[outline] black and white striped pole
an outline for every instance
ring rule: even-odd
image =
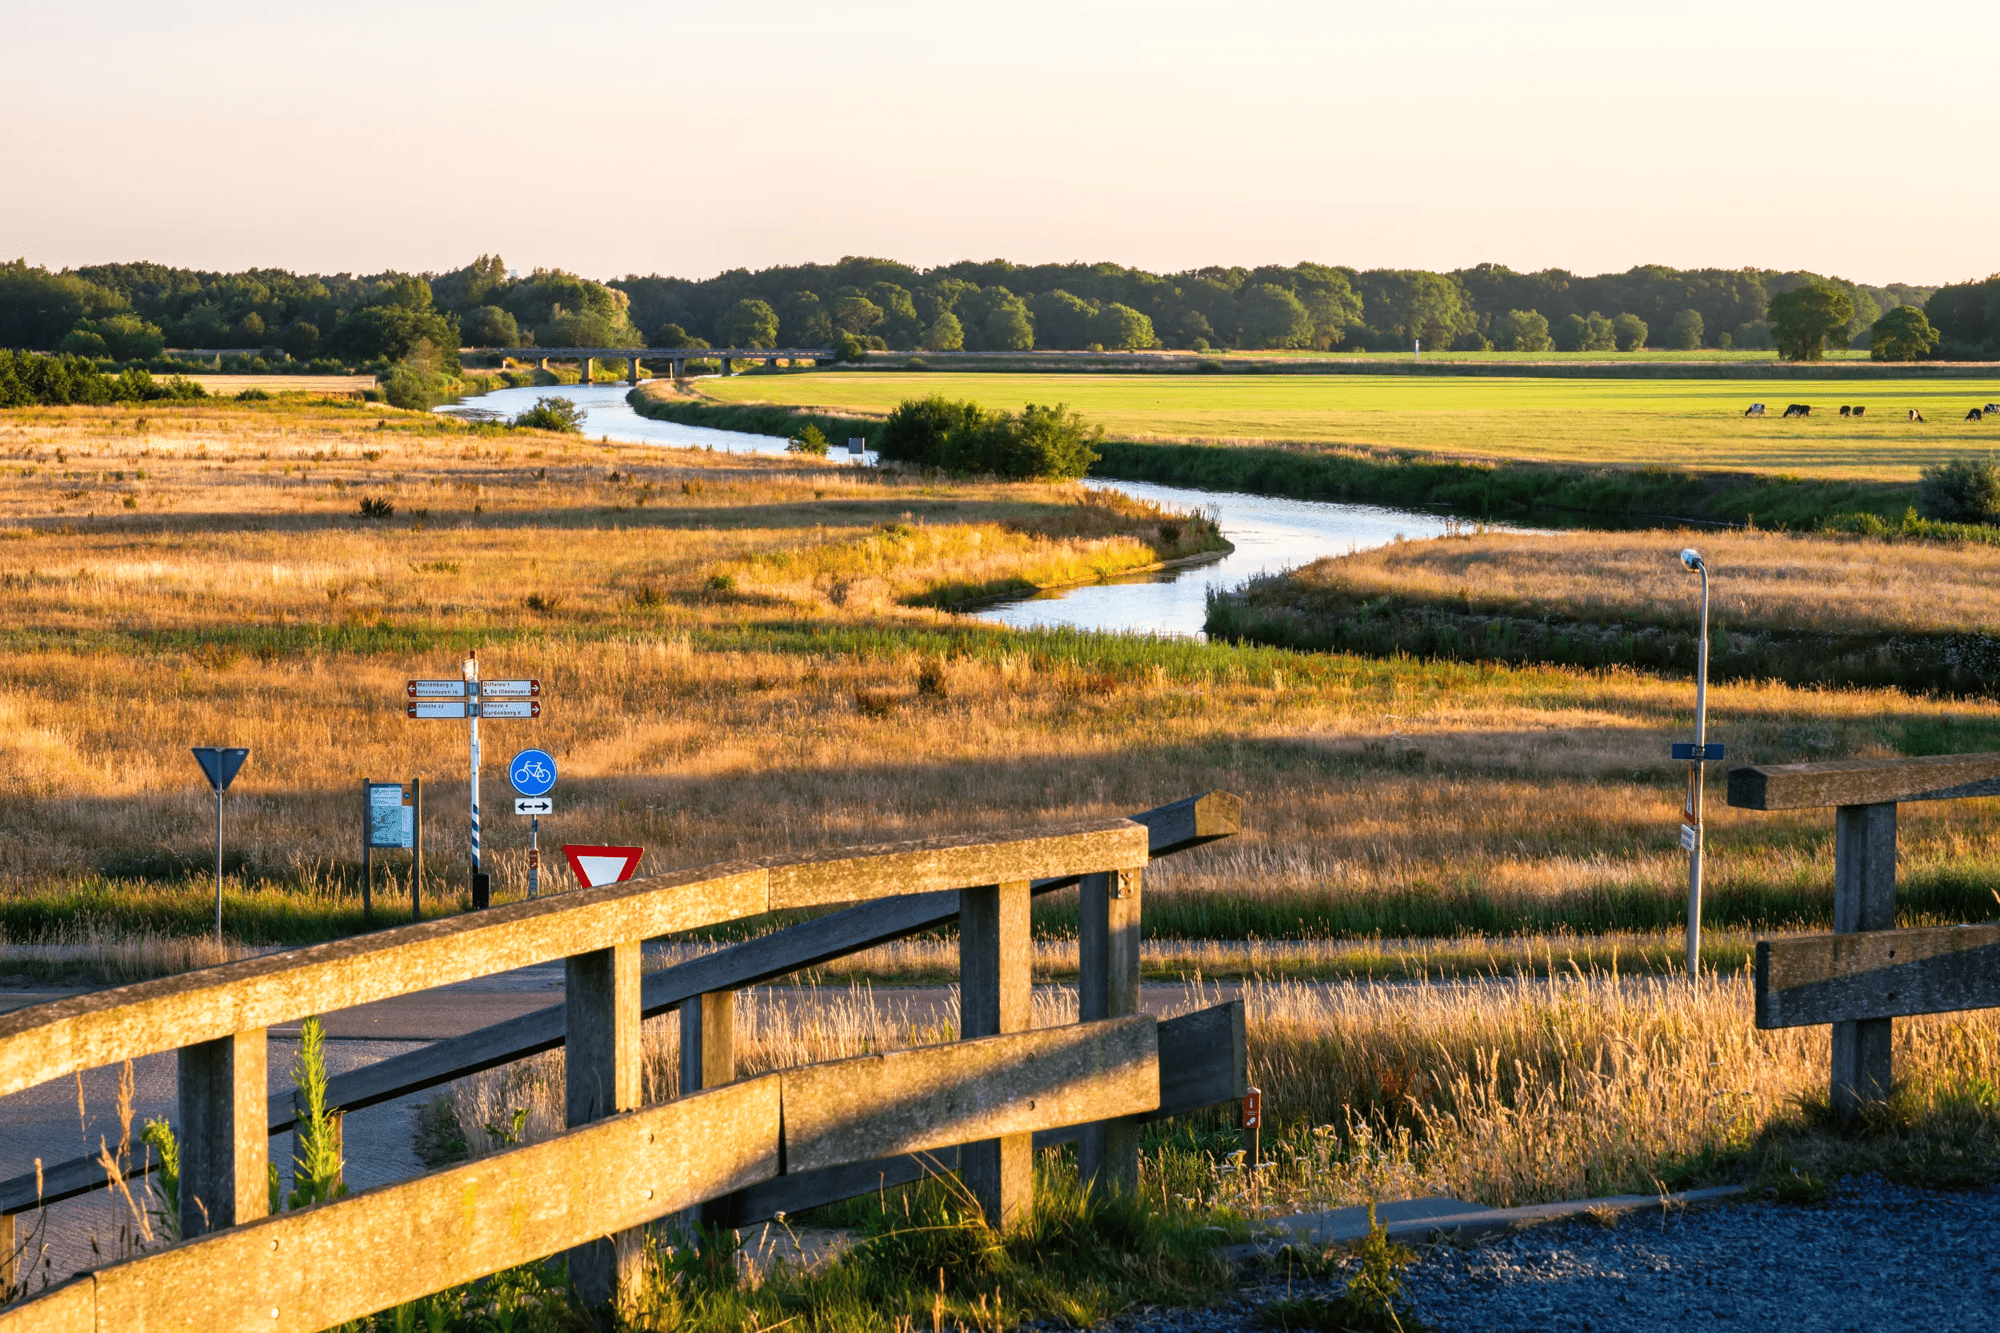
[[[479,672],[476,650],[472,650],[461,666],[468,699],[467,717],[469,729],[469,792],[471,887],[472,906],[476,911],[490,906],[490,877],[483,871],[481,842],[479,710],[477,706],[479,695]]]
[[[414,679],[406,682],[407,714],[410,718],[465,719],[468,723],[471,886],[472,906],[478,910],[490,906],[490,876],[483,869],[483,837],[480,792],[480,722],[482,718],[532,719],[540,717],[540,681],[533,679],[481,681],[475,651],[462,662],[462,679]]]
[[[1701,596],[1696,671],[1695,742],[1673,744],[1673,758],[1687,758],[1690,763],[1688,788],[1681,828],[1681,844],[1689,853],[1688,901],[1686,937],[1686,967],[1691,981],[1698,977],[1700,966],[1701,914],[1705,833],[1704,814],[1703,766],[1706,761],[1723,759],[1723,745],[1706,743],[1706,691],[1709,650],[1709,572],[1699,551],[1686,547],[1678,557],[1686,569],[1701,576]]]

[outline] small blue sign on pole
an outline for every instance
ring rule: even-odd
[[[1692,743],[1677,742],[1672,744],[1672,758],[1676,760],[1703,761],[1720,761],[1724,759],[1724,744],[1717,742],[1699,746]]]
[[[509,780],[518,794],[524,797],[539,797],[547,795],[555,785],[557,774],[555,759],[547,752],[540,749],[526,749],[513,756],[508,765]]]
[[[248,756],[248,748],[201,746],[190,748],[208,779],[213,790],[219,793],[227,790]]]

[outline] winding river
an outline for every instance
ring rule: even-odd
[[[1235,587],[1250,577],[1303,564],[1321,557],[1385,545],[1400,536],[1413,539],[1442,535],[1448,526],[1444,515],[1369,506],[1196,490],[1141,482],[1089,479],[1085,485],[1112,489],[1183,510],[1201,510],[1212,514],[1235,551],[1214,562],[1094,584],[1054,590],[1028,598],[985,606],[970,615],[1016,628],[1065,627],[1189,636],[1201,635],[1209,589]],[[719,452],[782,454],[786,443],[778,438],[697,427],[640,417],[625,401],[626,385],[507,389],[448,405],[439,411],[513,414],[532,406],[538,397],[561,395],[585,408],[585,434],[672,447],[710,447]],[[847,462],[847,454],[836,448],[834,459]]]

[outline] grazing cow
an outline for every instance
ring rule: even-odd
[[[1982,420],[1983,414],[1980,408],[1975,407],[1969,410],[1964,419],[1968,421],[1977,421]]]
[[[1753,403],[1745,410],[1744,415],[1747,417],[1762,417],[1765,413],[1765,404],[1761,403]]]
[[[1863,417],[1867,409],[1865,406],[1858,405],[1853,407],[1851,415],[1856,418]]]
[[[1841,405],[1838,410],[1838,415],[1844,418],[1849,417],[1852,413],[1851,407],[1847,405]]]
[[[1919,410],[1913,408],[1908,410],[1908,420],[1911,422],[1922,423],[1924,418]]]
[[[1804,404],[1789,404],[1782,415],[1786,418],[1799,417],[1808,417],[1812,411],[1810,405]]]
[[[2000,403],[1989,403],[1984,406],[1983,410],[1986,415],[1993,415],[2000,412]]]

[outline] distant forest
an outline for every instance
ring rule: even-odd
[[[873,258],[727,272],[703,281],[652,275],[600,282],[553,269],[512,276],[499,256],[483,256],[458,271],[431,274],[301,275],[275,269],[216,274],[143,263],[98,265],[56,272],[17,261],[0,265],[0,346],[67,352],[124,362],[156,361],[167,348],[252,349],[272,363],[362,365],[416,361],[455,371],[458,348],[499,346],[850,347],[947,350],[1296,348],[1370,350],[1458,348],[1528,352],[1770,347],[1770,298],[1809,285],[1826,284],[1851,298],[1852,318],[1829,342],[1865,347],[1874,321],[1896,306],[1926,306],[1942,340],[1933,356],[2000,356],[2000,277],[1937,290],[1901,284],[1873,287],[1801,272],[1638,267],[1623,273],[1581,277],[1558,269],[1522,274],[1492,263],[1450,272],[1352,269],[1314,264],[1157,274],[1107,263],[1022,266],[1001,261],[960,263],[924,270]]]

